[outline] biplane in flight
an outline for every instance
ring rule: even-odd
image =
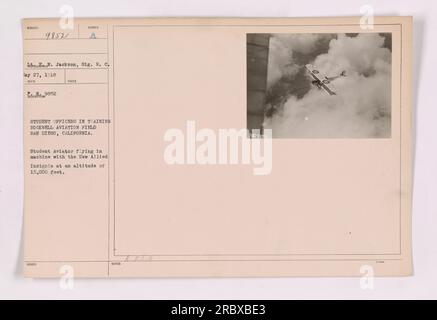
[[[313,78],[312,84],[316,86],[320,89],[324,89],[329,95],[336,95],[334,88],[331,83],[334,80],[341,77],[346,77],[346,71],[342,71],[340,75],[332,77],[328,77],[324,75],[312,65],[308,63],[305,67]]]

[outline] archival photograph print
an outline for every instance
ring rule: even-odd
[[[247,34],[247,126],[249,131],[271,129],[273,138],[391,138],[391,80],[392,40],[391,33],[364,33],[342,34],[323,33],[293,34],[267,34]]]

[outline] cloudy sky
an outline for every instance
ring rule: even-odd
[[[389,138],[391,129],[391,34],[361,33],[359,34],[273,34],[270,40],[268,71],[268,90],[266,98],[266,114],[263,127],[273,129],[273,136],[279,138]],[[321,72],[329,77],[337,75],[345,69],[347,77],[338,79],[332,82],[337,95],[332,96],[312,85],[310,77],[304,66],[310,62]]]

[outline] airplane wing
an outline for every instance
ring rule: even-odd
[[[305,67],[309,72],[314,79],[319,82],[321,86],[328,94],[332,95],[336,95],[334,88],[330,82],[330,80],[323,74],[312,65],[308,63]]]
[[[329,83],[329,80],[323,80],[322,83],[322,87],[328,94],[332,95],[336,95],[336,91],[335,93],[333,85]]]
[[[305,67],[309,72],[312,77],[316,80],[321,81],[324,79],[324,76],[320,74],[320,73],[313,65],[309,64],[308,63]]]

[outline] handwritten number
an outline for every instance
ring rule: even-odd
[[[45,39],[48,40],[58,40],[67,38],[69,35],[69,33],[59,32],[47,32],[45,35]]]

